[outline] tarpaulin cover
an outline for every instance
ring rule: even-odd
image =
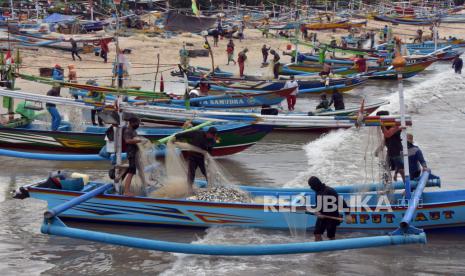
[[[74,21],[76,17],[74,16],[65,15],[57,13],[54,13],[43,20],[45,21],[43,22],[48,23],[55,23],[69,21]]]
[[[165,29],[171,31],[195,32],[200,32],[208,29],[212,27],[216,24],[216,18],[204,17],[189,16],[180,14],[170,10],[166,17],[165,25]]]

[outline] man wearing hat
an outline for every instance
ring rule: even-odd
[[[214,127],[210,127],[206,132],[202,130],[191,131],[177,134],[175,135],[175,139],[186,139],[189,144],[201,149],[205,151],[210,153],[212,149],[216,142],[217,136],[217,129]],[[196,170],[199,168],[204,176],[208,179],[206,170],[205,165],[205,160],[204,155],[198,152],[189,151],[187,156],[188,164],[188,182],[190,185],[190,189],[192,193],[192,186],[194,182]]]
[[[308,181],[309,186],[315,191],[316,204],[317,208],[322,208],[315,213],[317,217],[314,229],[314,233],[315,241],[322,241],[322,234],[326,231],[327,238],[334,241],[337,228],[337,226],[341,223],[342,219],[340,218],[339,209],[331,209],[331,205],[334,204],[339,207],[339,194],[332,188],[326,185],[320,181],[318,177],[312,176]],[[344,209],[349,208],[347,204],[343,199],[342,201],[343,207]],[[350,216],[346,216],[346,220],[350,220]],[[332,204],[326,204],[331,202]],[[349,213],[346,211],[346,215]]]

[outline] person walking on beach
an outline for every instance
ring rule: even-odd
[[[325,232],[329,240],[335,240],[337,228],[343,220],[340,216],[339,203],[342,199],[342,205],[345,210],[347,210],[348,206],[344,199],[340,198],[336,190],[326,185],[316,176],[311,176],[308,181],[308,184],[314,192],[315,190],[316,206],[321,209],[314,213],[317,218],[314,229],[314,237],[316,242],[323,240],[322,236]],[[346,217],[346,221],[350,221],[349,211],[345,211]]]
[[[290,78],[290,80],[286,81],[285,86],[284,84],[284,89],[292,88],[294,89],[287,97],[288,110],[290,111],[294,111],[296,102],[296,100],[299,88],[298,82],[295,79],[293,75],[291,75]]]
[[[240,52],[239,52],[238,56],[238,60],[237,62],[239,66],[239,75],[241,78],[244,77],[245,62],[247,59],[247,55],[245,54],[249,51],[248,50],[246,47],[245,49]]]
[[[71,53],[73,61],[75,61],[75,56],[77,56],[81,62],[82,60],[83,59],[79,56],[78,51],[77,43],[74,39],[73,37],[70,38],[71,48]]]
[[[267,64],[267,61],[270,49],[271,49],[271,47],[267,47],[266,44],[264,44],[261,50],[262,52],[263,60],[262,64]]]
[[[273,55],[273,74],[275,79],[278,79],[279,77],[280,57],[278,53],[274,50],[272,50],[271,49],[270,54]]]
[[[109,44],[111,41],[112,40],[105,39],[101,39],[96,45],[96,46],[100,46],[100,56],[104,61],[104,63],[107,63],[107,61],[109,50]]]
[[[213,39],[213,43],[214,47],[218,47],[218,45],[220,33],[218,30],[219,29],[214,29],[212,32]]]
[[[386,42],[388,37],[388,27],[386,24],[383,29],[383,41]]]
[[[233,41],[234,40],[230,39],[227,45],[227,49],[226,50],[228,59],[227,64],[228,66],[230,62],[230,61],[234,62],[234,65],[236,65],[236,62],[233,57],[234,55],[235,46]]]
[[[462,69],[463,65],[463,60],[458,56],[453,60],[452,67],[454,69],[455,73],[460,74],[461,74]]]

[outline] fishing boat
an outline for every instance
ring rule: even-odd
[[[207,78],[210,83],[211,87],[209,92],[216,93],[233,90],[237,92],[249,92],[270,91],[283,89],[286,81],[285,79],[273,80],[259,78],[248,76],[244,79],[236,78],[211,77]],[[296,78],[299,85],[299,94],[307,94],[331,93],[335,91],[346,92],[364,83],[367,79],[359,76],[330,78],[329,80],[325,80],[318,76],[312,77],[308,77]],[[188,76],[189,85],[194,86],[200,81],[200,77],[194,76]]]
[[[105,135],[106,127],[80,125],[79,130],[74,129],[69,123],[62,123],[58,131],[50,131],[48,123],[33,122],[22,126],[17,126],[13,128],[9,128],[0,126],[0,148],[5,149],[30,150],[48,153],[53,152],[87,154],[97,154],[105,144]],[[212,156],[223,156],[237,153],[246,149],[253,145],[260,140],[273,129],[271,127],[263,125],[239,124],[214,125],[218,130],[219,143],[215,145],[212,151]],[[138,134],[154,142],[164,137],[169,136],[182,130],[178,128],[142,127],[138,129]]]
[[[352,22],[347,20],[340,20],[342,21],[319,23],[321,22],[316,23],[312,23],[304,24],[305,28],[309,30],[323,30],[338,29],[342,29],[359,28],[365,26],[367,23],[367,21],[356,22]]]
[[[201,107],[211,109],[221,109],[244,108],[260,107],[264,105],[276,105],[282,102],[286,97],[292,93],[294,89],[284,89],[276,91],[257,93],[236,93],[232,91],[221,95],[206,96],[202,96],[194,98],[190,98],[189,101],[190,106]],[[163,106],[185,106],[187,100],[183,99],[170,99],[172,100],[155,102],[154,105]]]
[[[0,126],[0,148],[7,149],[33,150],[44,152],[53,152],[87,154],[97,154],[105,144],[104,140],[106,128],[97,126],[85,125],[75,127],[64,121],[57,131],[50,131],[50,124],[27,118],[34,118],[33,114],[22,115],[18,123],[12,124],[6,123]],[[243,115],[243,122],[227,123],[225,119],[219,120],[212,117],[212,121],[221,122],[217,127],[220,140],[213,149],[212,155],[219,156],[237,153],[255,144],[267,134],[272,131],[272,127],[264,125],[251,124],[257,119],[250,115]],[[29,102],[36,110],[41,109],[44,102],[64,106],[73,106],[78,108],[90,110],[95,109],[95,105],[91,103],[80,102],[70,99],[40,95],[17,90],[13,91],[0,89],[0,96],[24,100]],[[154,142],[160,139],[171,135],[182,130],[177,128],[142,127],[137,130],[139,134]],[[126,113],[135,114],[140,117],[155,114],[149,107],[133,106],[122,104],[118,108]],[[111,109],[109,105],[106,109]]]
[[[349,128],[354,126],[358,120],[358,116],[339,116],[338,112],[324,116],[312,114],[296,114],[292,113],[273,115],[263,115],[258,113],[248,112],[217,111],[201,109],[190,109],[188,110],[184,107],[167,107],[155,106],[151,108],[150,115],[144,115],[140,117],[143,122],[172,125],[181,125],[187,121],[191,121],[195,123],[202,123],[207,121],[218,120],[246,122],[250,122],[251,117],[256,119],[255,123],[259,125],[264,125],[271,127],[275,130],[286,131],[310,131],[320,133],[335,129],[345,128]],[[385,123],[395,124],[399,120],[399,116],[385,116],[382,118],[378,116],[367,116],[364,121],[366,125],[371,125],[376,121],[385,120]],[[375,109],[380,105],[368,106],[369,109]]]
[[[111,185],[105,192],[61,213],[59,217],[65,220],[150,226],[164,226],[168,225],[206,228],[232,226],[289,230],[289,221],[296,221],[296,228],[311,230],[315,224],[316,216],[306,215],[302,206],[297,205],[294,213],[279,211],[291,207],[292,203],[307,197],[310,202],[315,202],[315,194],[309,189],[272,188],[241,186],[252,198],[251,203],[238,203],[203,201],[186,198],[176,199],[141,197],[128,197],[114,194]],[[391,200],[380,206],[380,201],[387,198],[376,193],[376,188],[381,184],[373,184],[366,187],[373,192],[362,193],[362,199],[368,203],[364,206],[353,206],[352,209],[357,211],[350,214],[350,220],[341,223],[339,229],[343,231],[368,231],[389,232],[395,230],[401,222],[407,207],[402,192],[398,192],[392,195]],[[421,196],[422,206],[413,213],[412,225],[427,230],[465,230],[465,190],[423,192]],[[80,190],[71,190],[76,186],[67,185],[66,179],[62,179],[62,188],[46,188],[45,180],[23,186],[19,193],[25,195],[17,197],[29,197],[45,201],[51,209],[65,202],[69,202],[84,194],[102,187],[106,183],[91,182],[78,186]],[[351,202],[350,198],[357,195],[357,186],[334,187],[344,197],[347,202]],[[427,185],[438,186],[438,179],[431,179]],[[393,185],[399,190],[403,184],[398,182]],[[413,181],[413,187],[417,187],[418,182]]]

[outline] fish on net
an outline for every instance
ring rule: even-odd
[[[138,195],[145,195],[150,197],[165,198],[185,198],[193,200],[211,201],[218,202],[252,202],[251,196],[230,181],[230,178],[222,167],[208,152],[186,143],[182,143],[178,142],[174,143],[170,142],[165,146],[165,166],[161,166],[156,157],[157,146],[155,146],[147,139],[141,138],[142,142],[138,144],[139,150],[136,158],[137,172],[135,179],[131,186],[131,191]],[[181,150],[187,150],[201,153],[205,156],[205,160],[208,179],[208,184],[206,188],[198,188],[192,189],[188,181],[188,174],[187,165],[182,155]]]

